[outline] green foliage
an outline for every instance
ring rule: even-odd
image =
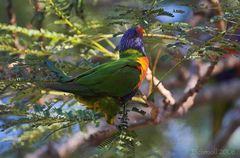
[[[135,132],[126,130],[121,130],[120,132],[114,135],[110,138],[106,140],[101,144],[98,147],[97,155],[96,153],[94,156],[95,157],[101,157],[104,155],[110,155],[113,153],[114,153],[119,157],[126,157],[131,158],[135,157],[135,150],[136,146],[140,146],[141,144],[139,140],[138,141],[137,136]]]
[[[43,140],[45,141],[49,136],[55,135],[54,139],[61,138],[64,132],[59,132],[62,130],[68,129],[72,126],[78,124],[83,129],[87,123],[92,122],[98,125],[98,119],[102,116],[100,115],[88,110],[84,110],[71,103],[69,101],[68,106],[70,106],[66,111],[61,107],[66,106],[66,103],[63,103],[60,108],[54,107],[54,102],[45,105],[46,106],[34,104],[30,110],[26,107],[9,107],[5,105],[1,105],[1,110],[0,115],[1,117],[5,116],[4,124],[0,126],[3,131],[7,131],[9,132],[18,129],[25,131],[17,137],[19,138],[14,138],[17,144],[15,145],[30,145],[35,144],[40,141],[41,144]],[[6,116],[18,116],[18,120],[12,120],[10,117],[8,120]],[[60,102],[57,99],[55,102]],[[72,104],[72,108],[70,108]]]
[[[151,23],[155,22],[156,20],[155,21],[156,16],[168,16],[173,17],[175,16],[171,13],[166,11],[162,8],[160,7],[161,1],[157,2],[157,0],[153,0],[152,3],[147,2],[140,4],[137,8],[136,6],[132,7],[122,5],[118,5],[114,10],[117,14],[108,17],[110,24],[118,24],[122,25],[127,24],[140,24],[143,26],[147,26]]]
[[[116,157],[123,157],[134,158],[135,156],[135,150],[136,146],[140,146],[141,144],[137,137],[136,133],[133,131],[129,131],[128,128],[128,117],[127,113],[130,112],[126,109],[126,105],[124,105],[121,114],[121,122],[118,128],[119,128],[119,132],[112,136],[106,140],[101,144],[98,146],[98,150],[96,155],[93,156],[96,157],[101,157],[106,154],[110,153],[114,153],[118,156]]]

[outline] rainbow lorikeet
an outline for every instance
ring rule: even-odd
[[[44,83],[43,87],[55,90],[73,93],[78,100],[89,108],[95,111],[99,111],[103,113],[108,122],[113,121],[114,116],[119,112],[120,106],[124,104],[134,96],[142,82],[145,78],[149,63],[148,59],[146,55],[143,43],[143,37],[144,29],[139,25],[131,28],[126,31],[121,39],[118,47],[120,54],[120,59],[118,60],[102,64],[87,71],[83,73],[72,79],[70,79],[64,82],[56,82]]]

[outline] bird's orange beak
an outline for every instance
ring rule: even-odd
[[[146,33],[142,26],[138,25],[136,27],[136,31],[143,36],[144,33]]]

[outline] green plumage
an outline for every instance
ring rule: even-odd
[[[104,113],[109,123],[112,119],[119,111],[121,103],[121,97],[131,94],[141,80],[140,76],[141,74],[138,67],[142,65],[138,62],[138,58],[142,56],[142,53],[136,50],[129,49],[121,53],[121,58],[118,60],[106,63],[98,66],[90,70],[85,72],[74,78],[64,82],[45,83],[41,86],[52,89],[66,92],[73,93],[79,101],[95,111],[100,111]]]

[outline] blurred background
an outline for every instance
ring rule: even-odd
[[[139,8],[148,10],[152,7],[162,8],[166,13],[148,15],[140,20],[146,29],[147,33],[158,34],[164,34],[186,39],[193,43],[189,44],[174,41],[170,39],[146,38],[145,44],[148,55],[151,60],[151,67],[155,66],[155,74],[174,95],[178,99],[183,94],[186,85],[190,79],[192,74],[198,70],[197,64],[209,64],[209,55],[203,56],[201,60],[195,57],[191,60],[187,60],[176,66],[180,58],[190,53],[188,48],[192,48],[192,44],[201,47],[202,43],[215,35],[212,31],[215,27],[213,10],[210,1],[204,0],[161,1],[133,0],[126,1],[120,0],[70,0],[65,6],[65,1],[58,0],[70,13],[70,21],[79,24],[84,33],[94,36],[101,35],[112,35],[110,39],[111,45],[107,40],[100,43],[114,55],[108,56],[108,52],[104,53],[105,50],[89,48],[80,44],[76,46],[66,44],[64,50],[58,42],[59,48],[55,46],[55,41],[27,35],[13,35],[6,29],[0,26],[1,43],[10,36],[20,43],[14,43],[20,47],[39,50],[51,51],[50,58],[59,63],[59,67],[69,74],[75,74],[114,58],[117,53],[116,47],[122,33],[128,28],[137,23],[139,19],[130,19],[136,15],[130,15]],[[235,21],[229,23],[227,27],[235,26],[235,32],[224,36],[226,40],[224,44],[225,54],[231,54],[223,58],[218,66],[220,70],[215,72],[204,86],[195,104],[180,117],[171,118],[158,125],[148,125],[134,130],[141,145],[135,147],[135,157],[149,158],[172,157],[176,158],[215,157],[240,157],[240,130],[239,126],[240,106],[240,73],[239,50],[226,47],[230,43],[237,43],[239,48],[239,25],[240,17],[236,17]],[[1,108],[0,117],[0,154],[2,158],[23,157],[27,154],[35,152],[49,144],[54,144],[54,149],[65,143],[74,135],[84,129],[78,124],[59,130],[57,125],[53,126],[40,126],[35,130],[28,128],[28,121],[21,125],[15,124],[6,128],[9,121],[16,122],[23,116],[4,112],[4,107],[11,106],[26,108],[37,111],[39,107],[29,108],[29,98],[23,97],[13,97],[13,89],[0,92],[0,104]],[[25,28],[38,30],[42,29],[69,35],[74,35],[73,31],[68,29],[58,17],[53,14],[57,10],[47,8],[38,0],[0,0],[0,23],[19,26]],[[21,77],[28,73],[27,69],[14,69],[14,64],[24,60],[29,63],[37,65],[36,71],[33,75],[46,77],[47,71],[41,68],[42,64],[41,59],[46,58],[16,53],[10,54],[1,49],[0,54],[0,77],[5,80],[16,77]],[[42,96],[36,99],[30,98],[40,105],[46,102],[54,102],[54,107],[69,111],[69,109],[84,109],[72,96],[59,96],[55,94]],[[216,142],[219,135],[224,129],[229,128],[232,118],[238,118],[238,121],[223,142],[222,152],[218,155],[206,153],[207,149]],[[107,152],[100,156],[93,155],[93,148],[88,151],[76,151],[65,157],[115,157],[114,153]],[[233,14],[231,10],[238,8],[240,4],[238,0],[222,0],[221,4],[223,13]],[[161,104],[163,97],[156,92],[153,99],[156,104]],[[144,94],[148,94],[149,86],[147,80],[141,89]],[[199,27],[194,31],[186,36],[186,31],[192,27]],[[52,130],[54,133],[45,138]],[[219,146],[213,146],[219,152]],[[49,47],[45,46],[52,41]],[[127,9],[131,9],[127,15]]]

